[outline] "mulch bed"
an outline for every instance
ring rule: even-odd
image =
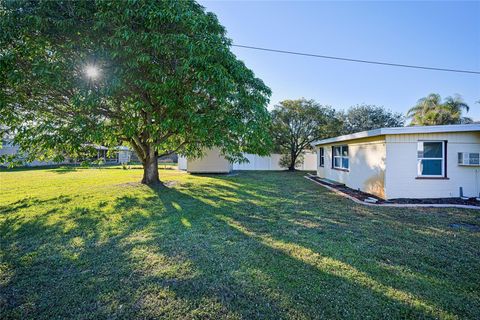
[[[452,228],[458,229],[462,229],[474,232],[480,232],[480,226],[475,225],[466,223],[453,223],[449,225]]]
[[[416,199],[404,198],[385,200],[371,194],[350,188],[343,185],[337,185],[328,183],[316,176],[310,175],[309,174],[309,178],[313,179],[319,183],[330,187],[340,191],[359,200],[363,201],[368,198],[373,198],[378,200],[375,204],[448,204],[461,205],[480,206],[480,202],[473,198],[468,199],[454,198],[434,198]]]
[[[462,199],[458,197],[459,198],[435,198],[415,199],[403,198],[397,199],[393,199],[383,202],[386,203],[409,204],[452,204],[461,205],[480,206],[480,202],[473,198],[466,199]]]

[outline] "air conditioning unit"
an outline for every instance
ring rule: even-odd
[[[458,165],[463,166],[480,166],[480,153],[463,152],[459,152],[458,155]]]

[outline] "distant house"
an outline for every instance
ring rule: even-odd
[[[117,154],[117,163],[124,164],[129,163],[131,160],[132,162],[132,155],[133,153],[131,149],[130,151],[130,148],[126,146],[119,146],[116,148]]]
[[[19,147],[10,141],[5,139],[4,141],[3,139],[0,148],[0,157],[2,156],[6,156],[17,155],[18,157],[19,151]],[[66,162],[60,162],[62,163],[51,161],[46,161],[34,160],[34,161],[26,163],[24,164],[27,166],[45,166],[63,164],[68,163]],[[3,165],[1,161],[0,162],[0,166],[2,166]],[[22,158],[21,156],[20,159]]]
[[[321,178],[345,184],[348,187],[370,193],[385,199],[404,198],[434,198],[457,197],[461,195],[468,197],[479,197],[479,184],[480,124],[466,124],[464,125],[420,126],[376,129],[317,141],[312,144],[317,153],[318,160],[317,175]]]
[[[234,170],[242,170],[274,171],[286,170],[278,164],[282,155],[278,154],[272,154],[268,156],[262,156],[251,154],[244,154],[244,157],[249,161],[244,163],[231,163],[223,156],[218,148],[213,148],[206,151],[203,157],[196,159],[187,159],[186,157],[178,156],[178,166],[180,170],[184,170],[191,173],[228,173]],[[302,164],[297,167],[298,170],[312,171],[316,170],[316,157],[314,153],[306,153]]]
[[[97,152],[96,159],[90,159],[93,160],[103,160],[107,164],[125,164],[131,161],[132,156],[132,152],[129,147],[125,146],[119,146],[111,148],[99,145],[86,144],[85,146],[93,147]],[[109,150],[113,150],[115,152],[109,152]]]
[[[100,145],[86,144],[83,146],[93,148],[96,152],[92,159],[88,160],[102,160],[108,164],[126,163],[131,162],[132,152],[129,148],[125,146],[120,146],[112,148],[115,152],[112,154],[108,154],[109,148]],[[3,140],[0,150],[0,156],[4,156],[16,155],[19,159],[26,158],[19,154],[19,147],[10,141],[8,140]],[[24,163],[25,166],[44,166],[66,164],[71,164],[79,162],[80,160],[67,159],[67,160],[61,162],[47,161],[43,161],[35,160],[31,162]]]

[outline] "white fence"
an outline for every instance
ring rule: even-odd
[[[286,169],[279,165],[279,161],[282,155],[278,154],[272,154],[269,156],[264,157],[252,154],[244,154],[245,158],[247,158],[249,162],[241,163],[234,163],[233,168],[235,170],[282,170]]]
[[[180,156],[179,154],[178,159],[178,169],[181,170],[187,170],[187,158],[183,156]]]
[[[309,171],[316,171],[317,169],[317,154],[315,153],[305,153],[304,156],[304,160],[301,166],[297,167],[298,170]]]
[[[249,161],[249,163],[236,163],[232,166],[234,170],[285,170],[286,168],[281,167],[279,163],[282,156],[281,154],[271,154],[270,156],[262,157],[257,155],[251,154],[246,154],[245,156]],[[306,153],[304,156],[304,160],[301,165],[300,165],[295,168],[299,170],[310,171],[315,171],[317,166],[316,161],[317,158],[315,153]]]
[[[282,167],[278,164],[282,155],[280,154],[272,154],[269,156],[264,157],[252,154],[245,154],[244,156],[250,161],[247,163],[233,163],[233,170],[284,170],[287,169]],[[299,170],[310,171],[315,171],[317,168],[317,157],[315,153],[306,153],[304,156],[304,160],[302,164],[296,168]],[[178,159],[178,168],[181,170],[187,170],[187,158],[179,156]]]

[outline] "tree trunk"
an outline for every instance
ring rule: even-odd
[[[297,158],[295,153],[293,151],[291,154],[291,158],[290,165],[288,169],[289,171],[293,171],[297,170],[295,168],[296,158]]]
[[[160,183],[158,168],[158,161],[157,154],[153,152],[153,155],[148,156],[143,162],[143,166],[144,172],[143,177],[141,181],[142,184],[151,185],[161,184]]]

